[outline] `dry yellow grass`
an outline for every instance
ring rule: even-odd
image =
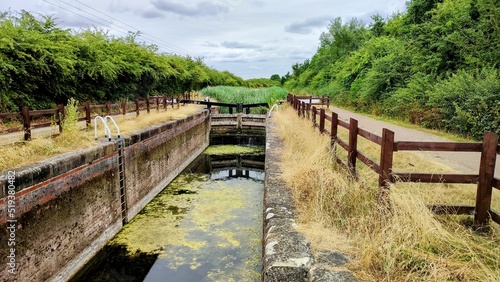
[[[310,238],[314,249],[339,249],[350,254],[353,259],[348,266],[360,279],[368,281],[497,281],[500,276],[500,234],[498,225],[493,224],[489,234],[477,234],[468,227],[472,218],[461,216],[436,216],[428,210],[427,205],[433,203],[468,204],[475,196],[475,186],[452,185],[413,183],[405,184],[399,183],[391,187],[390,198],[393,210],[390,214],[382,207],[377,204],[377,175],[364,165],[357,166],[361,181],[355,181],[334,163],[328,136],[320,136],[317,130],[313,130],[310,121],[299,119],[293,109],[289,108],[276,114],[275,118],[281,135],[285,139],[282,157],[282,168],[284,177],[292,189],[300,213],[301,227]],[[395,158],[395,166],[405,170],[445,172],[449,169],[407,152]],[[363,143],[357,148],[376,160],[380,151],[378,146]],[[342,155],[343,148],[337,148],[337,154]],[[498,208],[497,201],[492,204]]]
[[[23,144],[17,144],[5,145],[0,148],[0,171],[4,171],[24,165],[31,164],[56,155],[92,146],[98,141],[94,141],[94,131],[92,123],[92,127],[85,131],[65,132],[55,138],[47,137],[39,137]],[[115,120],[120,128],[122,136],[126,136],[132,133],[153,125],[163,123],[171,120],[183,118],[193,114],[204,107],[197,105],[186,105],[174,109],[170,108],[166,111],[162,110],[158,111],[152,109],[149,114],[143,112],[137,117],[134,115],[120,116],[116,116]],[[104,138],[102,125],[98,125],[99,140]],[[112,124],[108,122],[112,135],[116,138],[116,130]],[[57,133],[57,128],[53,127],[52,133]]]

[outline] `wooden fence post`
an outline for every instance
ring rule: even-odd
[[[380,160],[379,183],[379,188],[388,187],[390,183],[394,181],[391,176],[392,170],[393,161],[394,143],[394,132],[384,128],[382,134],[381,155]]]
[[[135,100],[136,110],[136,116],[139,116],[140,112],[140,108],[139,101],[138,99]]]
[[[332,143],[332,144],[336,141],[338,132],[338,114],[333,112],[332,113],[332,119],[331,124],[330,135]]]
[[[325,109],[321,108],[323,109],[320,109],[320,118],[319,129],[321,134],[324,133],[325,121]]]
[[[352,118],[350,119],[349,134],[348,156],[348,166],[350,170],[353,175],[356,175],[356,169],[357,147],[358,125],[358,121]]]
[[[391,208],[391,205],[389,197],[389,184],[393,182],[393,179],[391,175],[392,171],[393,160],[394,144],[394,132],[384,128],[382,134],[381,155],[380,159],[379,178],[379,188],[377,198],[377,200],[383,213],[390,212]]]
[[[146,98],[146,106],[147,114],[151,113],[150,112],[150,98],[148,98],[150,97]]]
[[[23,106],[22,109],[23,124],[24,132],[24,140],[27,141],[31,140],[31,130],[29,109],[27,106]]]
[[[58,114],[58,122],[59,132],[62,133],[63,129],[62,125],[65,117],[65,110],[64,105],[60,104],[58,106],[57,104]]]
[[[167,96],[163,96],[163,105],[166,112],[167,109]]]
[[[305,117],[305,113],[306,103],[304,102],[302,102],[302,106],[301,109],[302,113],[302,117]]]
[[[122,115],[126,115],[127,111],[127,101],[122,101],[122,106],[121,104],[122,110]]]
[[[91,114],[90,103],[87,101],[85,104],[85,113],[86,127],[92,126],[91,125]]]
[[[316,116],[317,112],[316,114],[317,111],[315,106],[313,106],[312,109],[312,115],[313,127],[316,127]]]
[[[297,99],[296,105],[297,104],[296,110],[299,117],[301,116],[301,104],[300,100]]]
[[[109,115],[110,115],[111,109],[111,105],[110,101],[107,101],[105,105],[106,105],[106,114]]]
[[[307,117],[308,121],[310,118],[311,104],[307,104],[306,107]]]
[[[158,111],[159,113],[160,105],[159,97],[156,97],[156,105],[157,113]]]
[[[494,133],[486,131],[484,134],[479,172],[479,180],[477,188],[475,212],[474,217],[474,227],[479,228],[488,225],[489,221],[489,213],[491,206],[492,190],[497,152],[496,153],[499,140],[499,136]]]

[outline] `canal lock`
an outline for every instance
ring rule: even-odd
[[[161,192],[102,249],[71,281],[260,281],[262,262],[262,212],[264,183],[265,131],[251,130],[244,132],[240,131],[211,134],[210,146]]]

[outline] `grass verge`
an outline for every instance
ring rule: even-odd
[[[277,126],[284,143],[281,168],[285,179],[292,190],[299,212],[301,228],[309,237],[315,250],[328,249],[336,249],[351,254],[352,260],[348,266],[362,281],[497,281],[500,276],[500,241],[498,225],[493,223],[488,233],[478,234],[470,229],[470,217],[456,216],[436,216],[428,210],[427,203],[450,203],[450,195],[454,196],[452,200],[454,204],[467,204],[474,193],[460,186],[439,184],[432,185],[419,183],[398,184],[391,187],[390,198],[393,210],[389,214],[385,208],[377,204],[377,175],[367,167],[359,166],[358,171],[360,180],[356,181],[336,165],[328,136],[322,135],[312,128],[310,121],[298,118],[290,107],[275,114]],[[417,155],[407,154],[398,166],[411,166],[417,171],[447,171],[446,167],[428,161]],[[376,156],[379,151],[376,145],[360,144],[358,149],[370,155]],[[493,205],[499,207],[498,199]]]

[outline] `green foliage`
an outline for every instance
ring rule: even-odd
[[[338,18],[331,21],[327,31],[320,36],[320,47],[312,59],[292,65],[293,73],[283,86],[290,90],[331,96],[334,103],[374,114],[381,114],[417,123],[427,127],[446,130],[480,139],[484,130],[498,131],[498,104],[500,100],[497,88],[500,65],[500,24],[500,7],[497,0],[413,0],[407,2],[407,11],[383,20],[378,14],[372,17],[372,23],[367,27],[355,19],[345,23]]]
[[[500,134],[500,71],[496,69],[486,68],[479,71],[469,72],[461,70],[449,78],[439,82],[429,93],[429,105],[440,110],[437,113],[442,121],[442,125],[444,129],[465,135],[469,135],[476,139],[481,139],[485,130],[491,131]]]
[[[137,41],[138,34],[132,33],[125,37],[116,37],[108,35],[106,31],[98,29],[89,29],[81,31],[68,30],[59,28],[51,17],[37,18],[24,10],[18,17],[5,13],[0,15],[0,32],[3,36],[0,40],[0,112],[18,111],[20,107],[26,105],[33,109],[54,108],[56,104],[66,104],[69,98],[73,97],[78,101],[99,102],[141,99],[160,93],[168,95],[182,93],[193,90],[198,90],[210,85],[246,86],[245,80],[226,71],[222,72],[209,68],[199,59],[158,53],[158,47],[146,45]]]
[[[273,74],[270,78],[270,80],[274,81],[281,82],[281,76],[278,74]]]
[[[443,0],[412,0],[407,2],[407,11],[406,18],[407,24],[419,24],[428,21],[431,17],[431,11],[436,7],[437,3],[443,2]]]
[[[378,37],[384,35],[386,33],[384,29],[385,23],[382,17],[378,14],[372,16],[373,23],[370,26],[370,31],[371,31],[373,36]]]
[[[277,80],[270,79],[266,78],[257,78],[255,79],[249,79],[245,81],[245,85],[248,87],[253,88],[269,87],[276,86],[280,86],[281,84],[281,78],[280,78]]]
[[[254,89],[243,87],[237,87],[220,86],[216,87],[208,87],[201,90],[201,92],[204,96],[208,96],[220,102],[227,103],[241,103],[246,104],[267,103],[271,106],[278,101],[286,98],[288,91],[280,87],[275,86],[268,88],[262,88]],[[260,109],[252,109],[252,113],[265,113],[267,109],[264,108]],[[220,112],[228,112],[228,108],[223,108]]]

